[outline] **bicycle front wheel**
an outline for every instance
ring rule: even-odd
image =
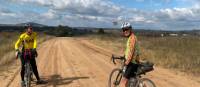
[[[108,82],[108,87],[119,87],[121,79],[122,79],[122,70],[118,68],[115,69],[114,68],[110,74]]]
[[[155,83],[151,80],[147,78],[142,78],[137,87],[156,87]]]
[[[25,87],[30,87],[31,85],[31,80],[30,77],[31,79],[31,75],[30,66],[31,68],[30,64],[27,63],[25,66]]]

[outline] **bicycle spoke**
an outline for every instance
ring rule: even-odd
[[[152,83],[154,82],[149,79],[145,78],[142,78],[144,79],[140,82],[139,87],[156,87],[154,83]]]

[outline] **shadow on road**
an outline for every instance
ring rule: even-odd
[[[49,83],[41,85],[41,87],[46,87],[51,86],[56,87],[60,85],[67,85],[71,83],[75,80],[84,79],[89,79],[89,77],[68,77],[64,78],[59,75],[55,74],[55,75],[50,76],[46,78],[44,78],[42,79],[46,81]]]

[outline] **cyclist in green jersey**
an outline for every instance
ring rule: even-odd
[[[140,62],[139,52],[139,48],[137,38],[134,34],[132,28],[131,24],[126,22],[124,24],[123,22],[121,29],[122,27],[123,35],[124,36],[127,38],[128,38],[126,45],[125,54],[124,52],[126,60],[125,62],[125,66],[126,64],[124,75],[121,81],[120,87],[126,87],[128,80],[130,77],[134,77],[136,75],[133,73],[137,71],[138,64],[136,64]]]

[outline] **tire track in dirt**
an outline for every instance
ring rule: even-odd
[[[87,78],[89,78],[85,80],[89,80],[88,82],[82,81],[78,81],[81,82],[82,85],[79,87],[89,87],[87,86],[91,87],[91,83],[91,82],[95,83],[95,80],[90,77],[90,79],[89,77],[91,73],[89,73],[91,71],[87,68],[89,67],[84,65],[89,63],[85,60],[82,60],[85,58],[84,54],[83,56],[81,52],[80,54],[80,49],[77,49],[76,46],[72,46],[72,48],[69,48],[65,47],[66,49],[66,50],[62,52],[68,52],[68,55],[64,55],[69,57],[66,59],[66,62],[69,62],[70,66],[75,68],[73,71],[75,72],[77,76],[83,76]],[[98,85],[94,84],[92,84],[93,86],[98,87]],[[69,46],[70,46],[70,44],[66,44]],[[63,44],[66,43],[65,41]],[[74,43],[74,41],[71,42]],[[88,70],[89,72],[87,72]],[[89,81],[90,83],[88,83]]]
[[[78,80],[76,78],[78,78],[77,72],[76,71],[76,67],[74,67],[75,63],[74,65],[73,61],[70,60],[71,57],[69,53],[70,51],[71,50],[66,50],[66,47],[62,47],[62,49],[60,46],[60,56],[64,58],[62,58],[64,63],[63,65],[66,65],[63,67],[67,66],[65,67],[68,68],[71,73],[67,75],[73,75],[70,77],[74,78],[73,77],[75,78],[71,80],[70,82],[74,82],[75,79],[76,81],[75,80],[76,84],[74,86],[78,87],[83,84]],[[63,43],[62,41],[60,45],[63,46],[65,46],[66,45],[67,47],[67,44],[63,44]]]

